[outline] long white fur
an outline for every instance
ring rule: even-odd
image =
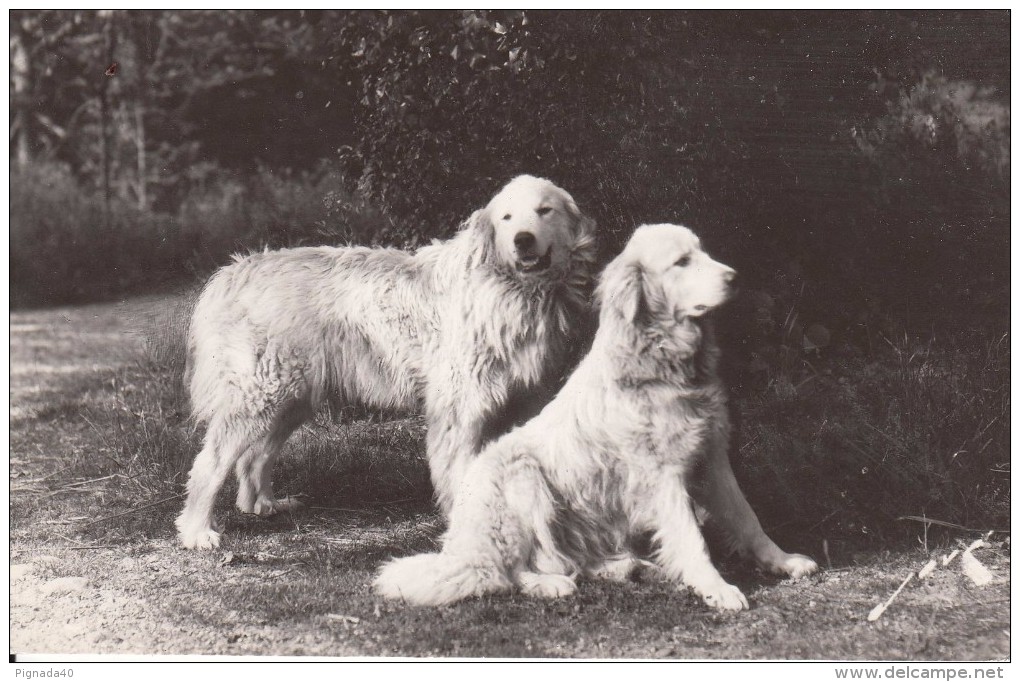
[[[393,249],[313,247],[251,254],[220,270],[210,279],[196,306],[189,337],[189,385],[195,418],[207,424],[205,443],[190,472],[187,502],[176,524],[185,547],[213,548],[221,541],[212,513],[215,496],[232,466],[239,480],[238,509],[265,515],[287,508],[288,501],[274,499],[271,480],[272,463],[288,436],[330,397],[378,408],[414,410],[424,407],[428,425],[427,446],[432,478],[441,507],[449,512],[463,468],[498,430],[509,403],[558,382],[585,326],[595,253],[594,223],[582,214],[569,194],[545,179],[522,175],[509,183],[482,209],[474,212],[456,236],[410,253]],[[527,251],[515,245],[515,235],[532,234],[535,243]]]
[[[767,537],[736,483],[727,455],[729,432],[725,392],[716,374],[718,352],[706,312],[726,301],[733,270],[709,258],[692,232],[676,224],[639,227],[622,253],[604,270],[598,292],[601,305],[600,324],[592,348],[553,401],[537,417],[492,443],[469,466],[458,494],[441,552],[397,559],[384,566],[374,584],[381,595],[418,604],[435,605],[516,587],[531,595],[554,598],[572,593],[576,575],[614,573],[628,564],[629,540],[638,534],[653,533],[656,562],[668,578],[691,587],[709,606],[737,611],[749,605],[740,590],[723,579],[710,560],[692,505],[696,503],[724,531],[732,547],[768,570],[799,578],[818,569],[810,558],[784,553]]]

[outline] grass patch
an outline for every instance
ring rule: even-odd
[[[733,458],[745,491],[770,532],[815,554],[818,536],[852,546],[910,541],[920,528],[899,518],[908,515],[925,516],[972,528],[1009,528],[1009,338],[1004,336],[968,346],[912,345],[907,339],[868,355],[847,352],[784,369],[753,390],[745,389],[733,400],[741,430],[736,434]],[[186,398],[181,387],[182,329],[194,297],[189,293],[143,317],[148,328],[138,346],[119,367],[63,376],[12,424],[14,452],[30,446],[25,433],[41,429],[41,444],[59,451],[60,474],[46,478],[52,498],[80,499],[90,491],[83,482],[102,478],[102,490],[96,493],[107,511],[115,512],[182,493],[193,457],[201,445],[201,431],[188,419]],[[390,419],[361,414],[325,416],[299,430],[287,444],[275,476],[278,494],[303,494],[307,503],[325,513],[430,508],[431,489],[424,453],[425,424],[421,417]],[[231,481],[218,498],[221,513],[228,512],[235,490]],[[125,518],[120,525],[145,532],[144,522]],[[36,324],[30,334],[33,349],[43,342]],[[59,484],[73,488],[61,494]]]
[[[443,524],[434,509],[425,460],[422,418],[387,419],[350,415],[306,425],[288,443],[275,475],[280,494],[304,493],[307,510],[263,520],[233,509],[234,484],[221,491],[216,510],[228,533],[220,552],[186,552],[177,547],[173,525],[191,462],[202,436],[188,418],[173,352],[153,353],[153,334],[138,334],[141,325],[173,326],[178,302],[146,302],[139,310],[115,309],[132,333],[117,335],[107,307],[14,314],[12,402],[21,417],[11,424],[11,546],[15,562],[34,562],[47,553],[57,558],[40,566],[37,577],[88,576],[93,591],[54,609],[53,622],[79,621],[86,631],[110,631],[93,640],[61,639],[52,650],[96,652],[540,657],[765,658],[979,658],[1007,655],[1008,581],[976,594],[958,575],[945,573],[903,595],[902,604],[873,626],[865,623],[867,612],[933,551],[951,547],[962,534],[930,529],[927,547],[917,543],[920,525],[896,521],[899,515],[920,513],[974,527],[1008,526],[1009,477],[997,472],[1009,458],[1009,339],[949,347],[897,344],[872,355],[846,355],[788,371],[734,394],[740,426],[733,451],[739,479],[768,531],[790,550],[806,551],[825,564],[819,541],[827,539],[834,572],[796,584],[764,576],[736,560],[719,559],[724,574],[747,593],[753,610],[736,616],[711,612],[690,595],[657,580],[617,586],[587,580],[571,599],[543,603],[514,594],[496,595],[441,609],[415,608],[377,598],[368,587],[379,565],[389,557],[436,549]],[[982,556],[1001,576],[1009,572],[1008,552]],[[41,617],[48,605],[41,611],[13,611],[12,622]],[[112,594],[126,606],[103,621]]]
[[[909,542],[926,529],[916,523],[900,521],[902,516],[917,515],[949,522],[968,528],[1009,529],[1010,353],[1007,335],[968,346],[918,345],[904,340],[870,356],[847,355],[798,375],[785,374],[770,381],[765,389],[741,402],[743,433],[738,460],[757,510],[770,525],[787,524],[778,535],[816,535],[852,546]],[[945,528],[928,528],[931,538],[946,536]]]

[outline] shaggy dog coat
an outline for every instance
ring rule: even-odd
[[[808,557],[784,553],[767,537],[736,483],[727,456],[729,428],[724,390],[716,374],[718,352],[705,313],[725,301],[734,271],[708,257],[691,231],[672,224],[639,227],[622,254],[605,269],[599,289],[600,325],[591,350],[556,397],[537,417],[491,444],[471,464],[461,485],[441,553],[397,559],[383,568],[374,585],[383,595],[419,604],[440,604],[517,586],[536,596],[557,597],[572,593],[576,574],[625,575],[637,561],[628,556],[629,539],[651,532],[656,548],[655,561],[669,579],[687,584],[712,607],[734,610],[748,607],[741,590],[725,582],[711,562],[692,507],[694,501],[724,531],[733,548],[768,570],[798,577],[818,568]]]
[[[189,386],[195,418],[208,425],[204,443],[190,473],[187,502],[176,524],[185,547],[213,548],[221,541],[212,516],[214,497],[232,467],[239,480],[237,508],[265,516],[288,507],[289,501],[273,498],[271,467],[285,440],[329,398],[376,408],[426,411],[427,451],[434,487],[443,510],[450,511],[461,472],[487,439],[506,431],[507,406],[557,382],[586,323],[594,252],[594,223],[581,214],[570,195],[547,180],[522,175],[505,186],[484,208],[475,212],[455,237],[411,253],[392,249],[313,247],[259,253],[238,259],[212,277],[197,303],[189,335]]]

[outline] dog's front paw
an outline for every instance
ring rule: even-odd
[[[723,582],[721,582],[709,588],[696,589],[706,604],[717,609],[727,611],[737,611],[749,608],[748,601],[739,588],[733,585]]]
[[[565,575],[524,572],[519,575],[518,580],[522,591],[529,596],[550,599],[562,598],[573,594],[576,590],[576,584],[573,579]]]
[[[181,544],[187,549],[216,549],[220,543],[220,527],[213,519],[196,522],[190,517],[183,513],[174,521]]]
[[[774,572],[788,575],[791,579],[798,579],[812,574],[818,571],[818,566],[816,562],[810,558],[806,556],[798,554],[788,554],[774,570]]]
[[[187,532],[182,531],[179,535],[180,540],[184,548],[205,550],[214,549],[220,546],[221,538],[221,534],[210,527],[204,530]]]

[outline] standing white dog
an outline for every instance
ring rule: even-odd
[[[442,508],[449,513],[462,471],[488,438],[498,434],[509,403],[558,381],[585,321],[595,253],[594,223],[581,213],[568,193],[547,180],[522,175],[505,186],[484,208],[474,213],[457,236],[410,253],[392,249],[314,247],[253,254],[221,269],[207,284],[196,307],[189,336],[189,386],[195,417],[208,425],[204,445],[190,472],[187,501],[176,523],[183,545],[192,548],[214,548],[221,542],[212,517],[215,497],[232,466],[239,480],[238,509],[266,516],[289,506],[287,500],[275,500],[271,480],[272,463],[289,435],[316,412],[329,395],[375,408],[412,410],[424,405],[428,428],[427,447],[433,483]]]
[[[441,604],[517,586],[535,596],[558,597],[574,592],[576,574],[624,575],[636,561],[628,556],[628,538],[651,531],[657,548],[655,561],[670,579],[689,585],[709,606],[735,611],[749,606],[738,588],[726,582],[712,564],[692,507],[692,498],[727,535],[732,547],[770,571],[800,577],[818,569],[809,557],[782,552],[764,532],[736,483],[728,458],[729,426],[724,388],[715,374],[718,354],[709,321],[701,316],[726,301],[734,271],[708,257],[691,231],[676,225],[640,226],[621,255],[606,268],[598,292],[601,305],[600,325],[592,348],[554,400],[533,420],[495,441],[473,461],[462,482],[441,553],[400,558],[385,566],[374,584],[382,595],[419,604]]]

